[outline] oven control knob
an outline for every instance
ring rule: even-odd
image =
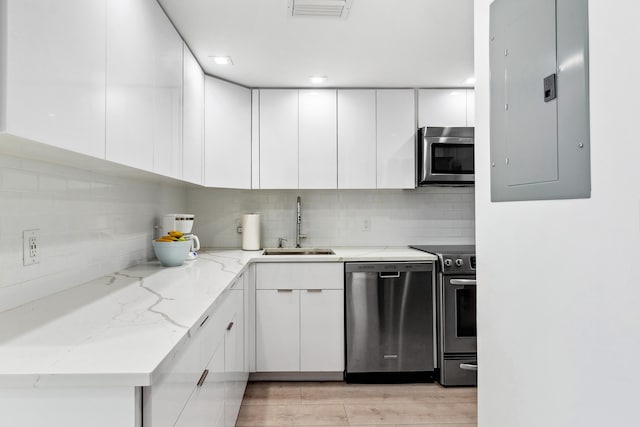
[[[457,267],[461,267],[463,264],[463,260],[459,258],[457,260],[456,258],[455,264]]]
[[[451,259],[445,259],[444,262],[445,267],[451,267],[453,263]]]

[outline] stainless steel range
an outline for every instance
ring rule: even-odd
[[[438,256],[439,260],[437,272],[437,293],[438,365],[436,372],[441,384],[447,386],[469,386],[477,384],[477,349],[476,326],[476,264],[475,245],[413,245],[412,248],[431,253]]]

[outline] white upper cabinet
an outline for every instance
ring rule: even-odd
[[[474,125],[474,118],[473,99],[474,91],[471,89],[420,89],[418,92],[418,127],[462,127]]]
[[[376,90],[338,90],[338,180],[338,189],[371,189],[376,188]]]
[[[197,184],[203,184],[204,132],[204,73],[193,55],[185,44],[184,49],[183,105],[183,142],[182,165],[182,179]]]
[[[154,100],[153,79],[155,63],[154,53],[153,9],[157,6],[153,0],[108,0],[107,5],[107,50],[106,135],[106,159],[112,161],[149,171],[153,170],[153,124]]]
[[[182,103],[182,79],[183,43],[156,0],[108,0],[107,5],[107,42],[106,145],[106,159],[115,162],[173,177],[181,177]]]
[[[260,91],[260,125],[259,135],[260,145],[260,189],[298,189],[298,90],[286,89],[268,89]]]
[[[205,185],[212,187],[251,189],[251,126],[252,122],[251,113],[252,109],[250,89],[206,76],[205,83]]]
[[[105,0],[7,0],[0,3],[2,21],[7,25],[0,30],[0,38],[6,49],[0,49],[0,98],[3,105],[0,109],[0,131],[87,155],[104,158],[105,148]]]
[[[337,123],[336,100],[336,90],[299,90],[299,189],[337,189],[337,137],[336,133]]]
[[[154,86],[153,139],[154,145],[153,172],[175,178],[182,178],[182,95],[183,73],[183,47],[184,43],[162,9],[155,2],[157,7],[153,7],[154,35],[155,44],[154,57]]]
[[[414,90],[400,89],[377,90],[377,188],[390,189],[410,189],[415,188],[415,137],[416,133],[415,104]]]

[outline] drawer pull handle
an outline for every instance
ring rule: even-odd
[[[322,289],[307,289],[307,292],[317,293],[322,292]]]
[[[209,319],[209,315],[207,315],[201,323],[199,327],[202,327],[208,320]]]
[[[293,292],[293,289],[277,289],[277,292]]]
[[[209,372],[209,370],[207,369],[205,369],[202,374],[200,378],[197,383],[197,386],[200,387],[202,386]]]
[[[234,325],[234,322],[230,322],[227,327],[226,330],[229,331],[231,330]]]

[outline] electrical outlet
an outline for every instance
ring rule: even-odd
[[[370,232],[371,230],[371,223],[370,218],[365,218],[362,223],[362,231],[366,232]]]
[[[23,230],[23,264],[26,266],[35,264],[39,263],[39,229],[34,229],[30,230]]]

